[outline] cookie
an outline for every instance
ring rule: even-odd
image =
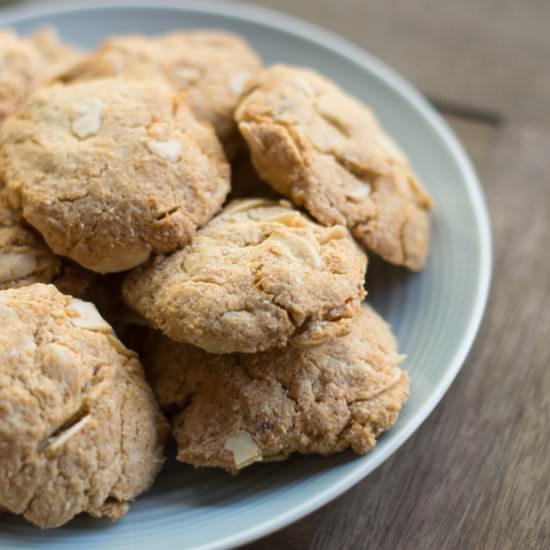
[[[58,36],[54,28],[46,27],[37,30],[26,39],[35,47],[39,54],[39,63],[40,85],[48,84],[51,81],[83,59],[84,55],[82,51],[71,44],[63,42]]]
[[[190,246],[167,257],[158,257],[151,263],[130,273],[122,286],[126,302],[146,319],[173,339],[193,344],[213,353],[253,352],[284,346],[290,341],[300,345],[315,345],[335,335],[349,332],[352,319],[359,311],[364,294],[363,285],[367,258],[353,241],[347,230],[341,226],[326,228],[317,224],[285,202],[279,203],[262,199],[249,199],[230,203],[221,214],[199,231]]]
[[[92,304],[61,295],[52,285],[34,285],[0,292],[0,506],[43,528],[58,527],[83,511],[95,517],[107,516],[116,519],[126,513],[129,502],[150,487],[162,466],[167,425],[146,382],[137,356],[122,345]]]
[[[249,147],[253,161],[261,177],[278,192],[291,199],[295,205],[302,206],[318,221],[326,225],[345,224],[360,243],[389,262],[416,270],[423,269],[428,254],[430,233],[429,212],[431,200],[412,170],[405,155],[380,126],[372,112],[356,99],[348,95],[329,80],[308,69],[277,65],[259,73],[247,83],[236,112],[239,128]]]
[[[56,254],[68,257],[88,269],[99,272],[115,272],[129,269],[145,261],[153,251],[159,253],[171,252],[189,243],[197,226],[205,223],[221,206],[229,189],[229,168],[220,144],[211,128],[196,121],[184,100],[176,97],[166,85],[157,81],[126,81],[119,79],[105,79],[65,86],[60,84],[41,89],[32,96],[24,108],[0,126],[0,178],[5,181],[13,204],[20,204],[25,219],[39,231]]]
[[[80,59],[81,55],[75,48],[61,42],[54,31],[46,29],[41,30],[28,37],[19,37],[14,30],[0,30],[0,122],[7,116],[17,110],[24,102],[31,92],[75,63]]]
[[[172,33],[156,37],[136,35],[119,36],[107,39],[94,53],[61,76],[64,82],[114,76],[149,79],[154,76],[165,78],[175,89],[186,92],[195,113],[199,118],[212,124],[230,157],[237,150],[240,139],[233,116],[237,98],[249,76],[261,68],[261,62],[258,56],[242,38],[234,34],[217,31],[189,31]]]
[[[60,273],[62,263],[60,258],[54,255],[36,232],[25,224],[17,213],[6,205],[0,196],[0,290],[24,286],[37,282],[49,283]]]
[[[20,214],[9,206],[4,193],[0,190],[0,290],[25,286],[35,283],[53,283],[62,293],[81,298],[86,297],[95,280],[95,274],[57,256],[50,250],[36,231],[25,223]]]
[[[172,430],[178,446],[178,460],[197,466],[219,467],[233,473],[255,462],[287,459],[292,453],[329,455],[350,448],[357,453],[366,453],[375,445],[377,437],[394,424],[408,395],[408,375],[398,367],[403,357],[397,353],[396,341],[388,325],[369,306],[364,306],[349,335],[309,348],[288,347],[256,354],[212,355],[190,345],[174,342],[157,332],[152,332],[148,338],[144,360],[148,377],[161,406],[171,413]]]

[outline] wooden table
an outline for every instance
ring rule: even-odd
[[[357,486],[332,503],[289,528],[246,547],[246,550],[363,550],[445,550],[449,549],[522,550],[550,549],[550,1],[544,0],[255,0],[263,4],[293,13],[329,28],[367,48],[405,75],[429,96],[453,126],[470,153],[481,176],[492,219],[494,246],[494,274],[490,300],[478,339],[458,378],[430,418],[390,460]]]
[[[343,550],[550,549],[550,1],[453,0],[266,0],[256,2],[293,13],[333,30],[367,48],[405,75],[431,98],[458,133],[477,166],[489,204],[494,240],[494,270],[491,295],[480,333],[464,367],[444,399],[416,434],[386,463],[345,495],[294,525],[250,546],[246,550]]]

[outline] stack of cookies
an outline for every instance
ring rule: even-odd
[[[110,38],[87,56],[62,43],[50,32],[23,39],[7,30],[0,33],[0,507],[43,527],[57,527],[81,512],[118,519],[127,511],[128,503],[151,486],[163,465],[165,440],[171,428],[180,462],[236,472],[251,464],[285,459],[294,453],[327,455],[349,449],[363,454],[373,447],[378,436],[393,425],[408,395],[408,379],[390,327],[364,302],[367,252],[411,270],[423,269],[428,251],[430,199],[403,154],[367,107],[330,81],[309,69],[279,65],[264,68],[257,53],[239,36],[215,31],[178,32],[159,37],[125,36]]]

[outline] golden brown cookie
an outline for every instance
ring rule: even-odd
[[[185,91],[197,116],[213,125],[228,154],[232,155],[238,147],[239,137],[233,117],[236,101],[247,79],[261,67],[261,59],[242,38],[234,34],[218,31],[198,31],[176,32],[156,37],[133,35],[113,37],[102,43],[97,51],[65,73],[61,78],[64,82],[114,76],[149,79],[153,77],[163,77],[178,91]]]
[[[53,283],[62,293],[81,298],[87,298],[90,288],[95,284],[96,274],[87,270],[68,260],[57,256],[48,248],[39,234],[22,219],[20,212],[12,208],[6,198],[5,189],[0,189],[0,290],[25,286],[35,283]]]
[[[55,254],[67,256],[86,268],[99,272],[114,272],[129,269],[145,261],[153,251],[160,253],[171,252],[189,243],[197,226],[203,224],[219,210],[229,189],[229,168],[220,145],[212,129],[196,121],[186,103],[175,97],[169,88],[159,81],[125,81],[118,78],[80,83],[69,86],[57,85],[38,90],[19,113],[9,118],[0,128],[0,178],[6,182],[12,204],[20,203],[24,218],[39,231]]]
[[[75,48],[61,42],[54,31],[47,29],[43,29],[27,37],[19,37],[15,31],[6,29],[0,31],[0,122],[8,115],[17,110],[23,103],[31,92],[79,60],[81,55]]]
[[[32,228],[26,225],[19,215],[5,204],[4,197],[0,195],[0,290],[24,286],[37,282],[49,283],[60,273],[62,263],[60,258],[54,255],[41,238]]]
[[[249,199],[233,202],[219,215],[198,232],[191,245],[167,257],[161,257],[129,274],[123,286],[124,297],[128,304],[156,327],[172,338],[196,345],[214,353],[253,352],[286,345],[289,341],[303,345],[315,345],[333,336],[349,332],[352,319],[359,311],[364,294],[363,286],[367,259],[343,226],[326,228],[317,224],[285,202],[279,203],[262,199]]]
[[[428,210],[431,206],[430,198],[413,172],[405,155],[381,127],[370,110],[356,99],[346,94],[331,81],[308,69],[277,65],[261,71],[247,83],[236,112],[239,129],[247,142],[255,165],[261,177],[278,192],[289,198],[298,206],[304,206],[316,220],[326,225],[345,224],[359,242],[388,261],[418,271],[424,266],[429,248],[430,227]]]
[[[161,405],[172,413],[172,431],[178,445],[178,460],[197,466],[219,467],[233,473],[255,462],[286,459],[292,453],[329,455],[350,448],[363,455],[375,445],[377,437],[394,424],[408,395],[408,375],[398,367],[403,357],[397,353],[396,341],[388,325],[368,306],[364,306],[350,334],[311,348],[288,347],[257,354],[212,355],[192,346],[174,342],[157,332],[151,332],[146,347],[145,362],[147,374]]]
[[[96,517],[107,516],[116,519],[126,513],[129,502],[150,487],[162,466],[167,425],[146,382],[137,355],[123,346],[92,304],[62,295],[51,285],[37,284],[0,293],[0,506],[43,528],[58,527],[83,511]]]
[[[47,246],[39,234],[23,220],[20,214],[9,206],[4,192],[0,190],[0,290],[25,286],[35,283],[53,283],[62,293],[85,299],[89,291],[95,282],[96,274],[54,254]]]

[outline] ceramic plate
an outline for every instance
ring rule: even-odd
[[[335,79],[344,89],[370,103],[392,136],[402,145],[435,201],[433,216],[433,241],[429,263],[421,274],[413,274],[372,261],[367,282],[371,302],[391,323],[408,358],[405,365],[411,376],[411,397],[394,429],[383,435],[374,450],[361,458],[348,453],[332,458],[298,457],[286,462],[251,466],[236,478],[211,470],[197,470],[169,461],[154,489],[135,502],[126,518],[116,524],[80,517],[61,529],[44,532],[8,515],[0,516],[0,548],[27,548],[38,544],[43,549],[81,548],[182,549],[221,549],[243,544],[291,523],[340,495],[387,459],[418,428],[444,394],[460,368],[476,334],[485,305],[490,279],[491,251],[489,222],[480,186],[467,156],[445,123],[415,89],[378,60],[336,36],[304,22],[249,5],[197,2],[155,2],[153,7],[126,3],[95,8],[63,8],[48,12],[26,11],[0,16],[0,26],[11,25],[24,33],[44,24],[56,25],[63,37],[89,49],[107,35],[133,32],[160,33],[177,29],[219,28],[240,33],[260,52],[266,63],[281,62],[310,66]]]

